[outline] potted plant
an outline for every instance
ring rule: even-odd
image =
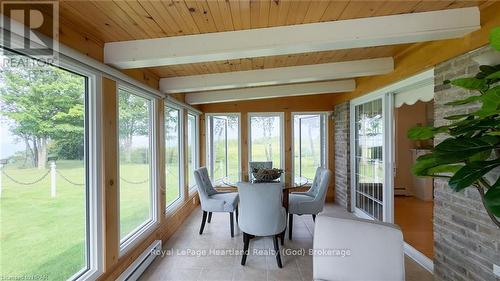
[[[450,124],[438,127],[428,126],[418,126],[408,130],[408,137],[413,140],[430,140],[437,134],[445,134],[446,138],[432,149],[431,152],[418,158],[411,171],[417,176],[423,176],[446,179],[449,187],[458,192],[468,188],[475,188],[479,193],[483,204],[491,220],[500,228],[500,171],[500,65],[480,65],[480,70],[474,77],[460,78],[443,83],[473,91],[474,95],[464,99],[447,103],[448,106],[460,106],[472,103],[479,103],[478,110],[465,114],[447,116],[445,119],[450,120]],[[496,27],[490,33],[490,44],[496,51],[500,51],[500,27]]]

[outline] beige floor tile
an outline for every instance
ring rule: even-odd
[[[291,280],[302,280],[307,281],[312,280],[312,257],[306,252],[313,247],[313,234],[314,224],[310,216],[294,216],[293,240],[288,240],[288,233],[286,233],[285,246],[280,246],[282,257],[283,269],[278,269],[274,255],[268,251],[266,255],[257,255],[253,250],[270,250],[274,249],[272,237],[256,237],[250,241],[250,253],[247,258],[246,266],[240,266],[241,255],[217,256],[210,255],[201,257],[189,256],[179,256],[177,250],[181,249],[202,250],[216,249],[221,250],[242,250],[243,246],[242,235],[235,222],[235,237],[231,239],[229,229],[229,219],[227,214],[214,214],[210,224],[206,224],[204,234],[198,234],[202,214],[201,210],[196,210],[164,246],[167,249],[174,249],[174,256],[158,257],[143,274],[139,280],[153,281],[172,280],[180,281],[193,280],[250,280],[254,281]],[[406,281],[430,281],[434,276],[410,259],[405,258]],[[325,213],[337,216],[347,216],[341,207],[327,204],[325,208]],[[302,249],[306,251],[304,256],[297,256],[296,249]]]
[[[233,277],[233,274],[234,268],[227,268],[223,269],[217,268],[204,268],[201,273],[199,280],[202,281],[231,281]]]
[[[241,266],[236,268],[233,272],[233,276],[232,280],[237,281],[263,281],[267,280],[267,270],[264,270]]]
[[[302,279],[299,271],[295,263],[295,262],[292,263],[287,265],[280,269],[272,269],[268,270],[268,281],[301,281]]]

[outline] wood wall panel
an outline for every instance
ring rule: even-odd
[[[103,195],[104,225],[103,229],[104,241],[104,268],[107,270],[117,263],[119,252],[119,208],[118,197],[119,191],[118,168],[118,138],[116,133],[108,133],[118,131],[117,100],[117,89],[116,82],[107,78],[102,78],[102,97],[101,101],[102,123],[101,141],[102,147],[101,149],[102,157],[101,161],[102,165],[102,179]]]

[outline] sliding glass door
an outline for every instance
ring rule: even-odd
[[[353,188],[352,193],[353,206],[356,213],[361,216],[383,221],[392,221],[392,213],[390,209],[392,201],[391,166],[392,162],[390,144],[391,123],[388,112],[390,108],[388,104],[390,100],[388,96],[384,95],[377,95],[359,100],[354,100],[351,104],[351,142],[352,184]]]

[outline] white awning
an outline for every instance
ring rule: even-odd
[[[408,78],[391,85],[381,90],[394,94],[394,106],[397,108],[401,107],[403,104],[412,105],[419,101],[427,102],[432,100],[434,97],[434,69],[432,68],[423,72]]]
[[[400,108],[403,104],[412,105],[419,101],[427,102],[432,100],[434,97],[434,86],[433,79],[429,79],[432,81],[426,80],[425,83],[418,83],[418,85],[410,85],[413,87],[406,87],[399,90],[395,92],[394,104],[396,108]]]

